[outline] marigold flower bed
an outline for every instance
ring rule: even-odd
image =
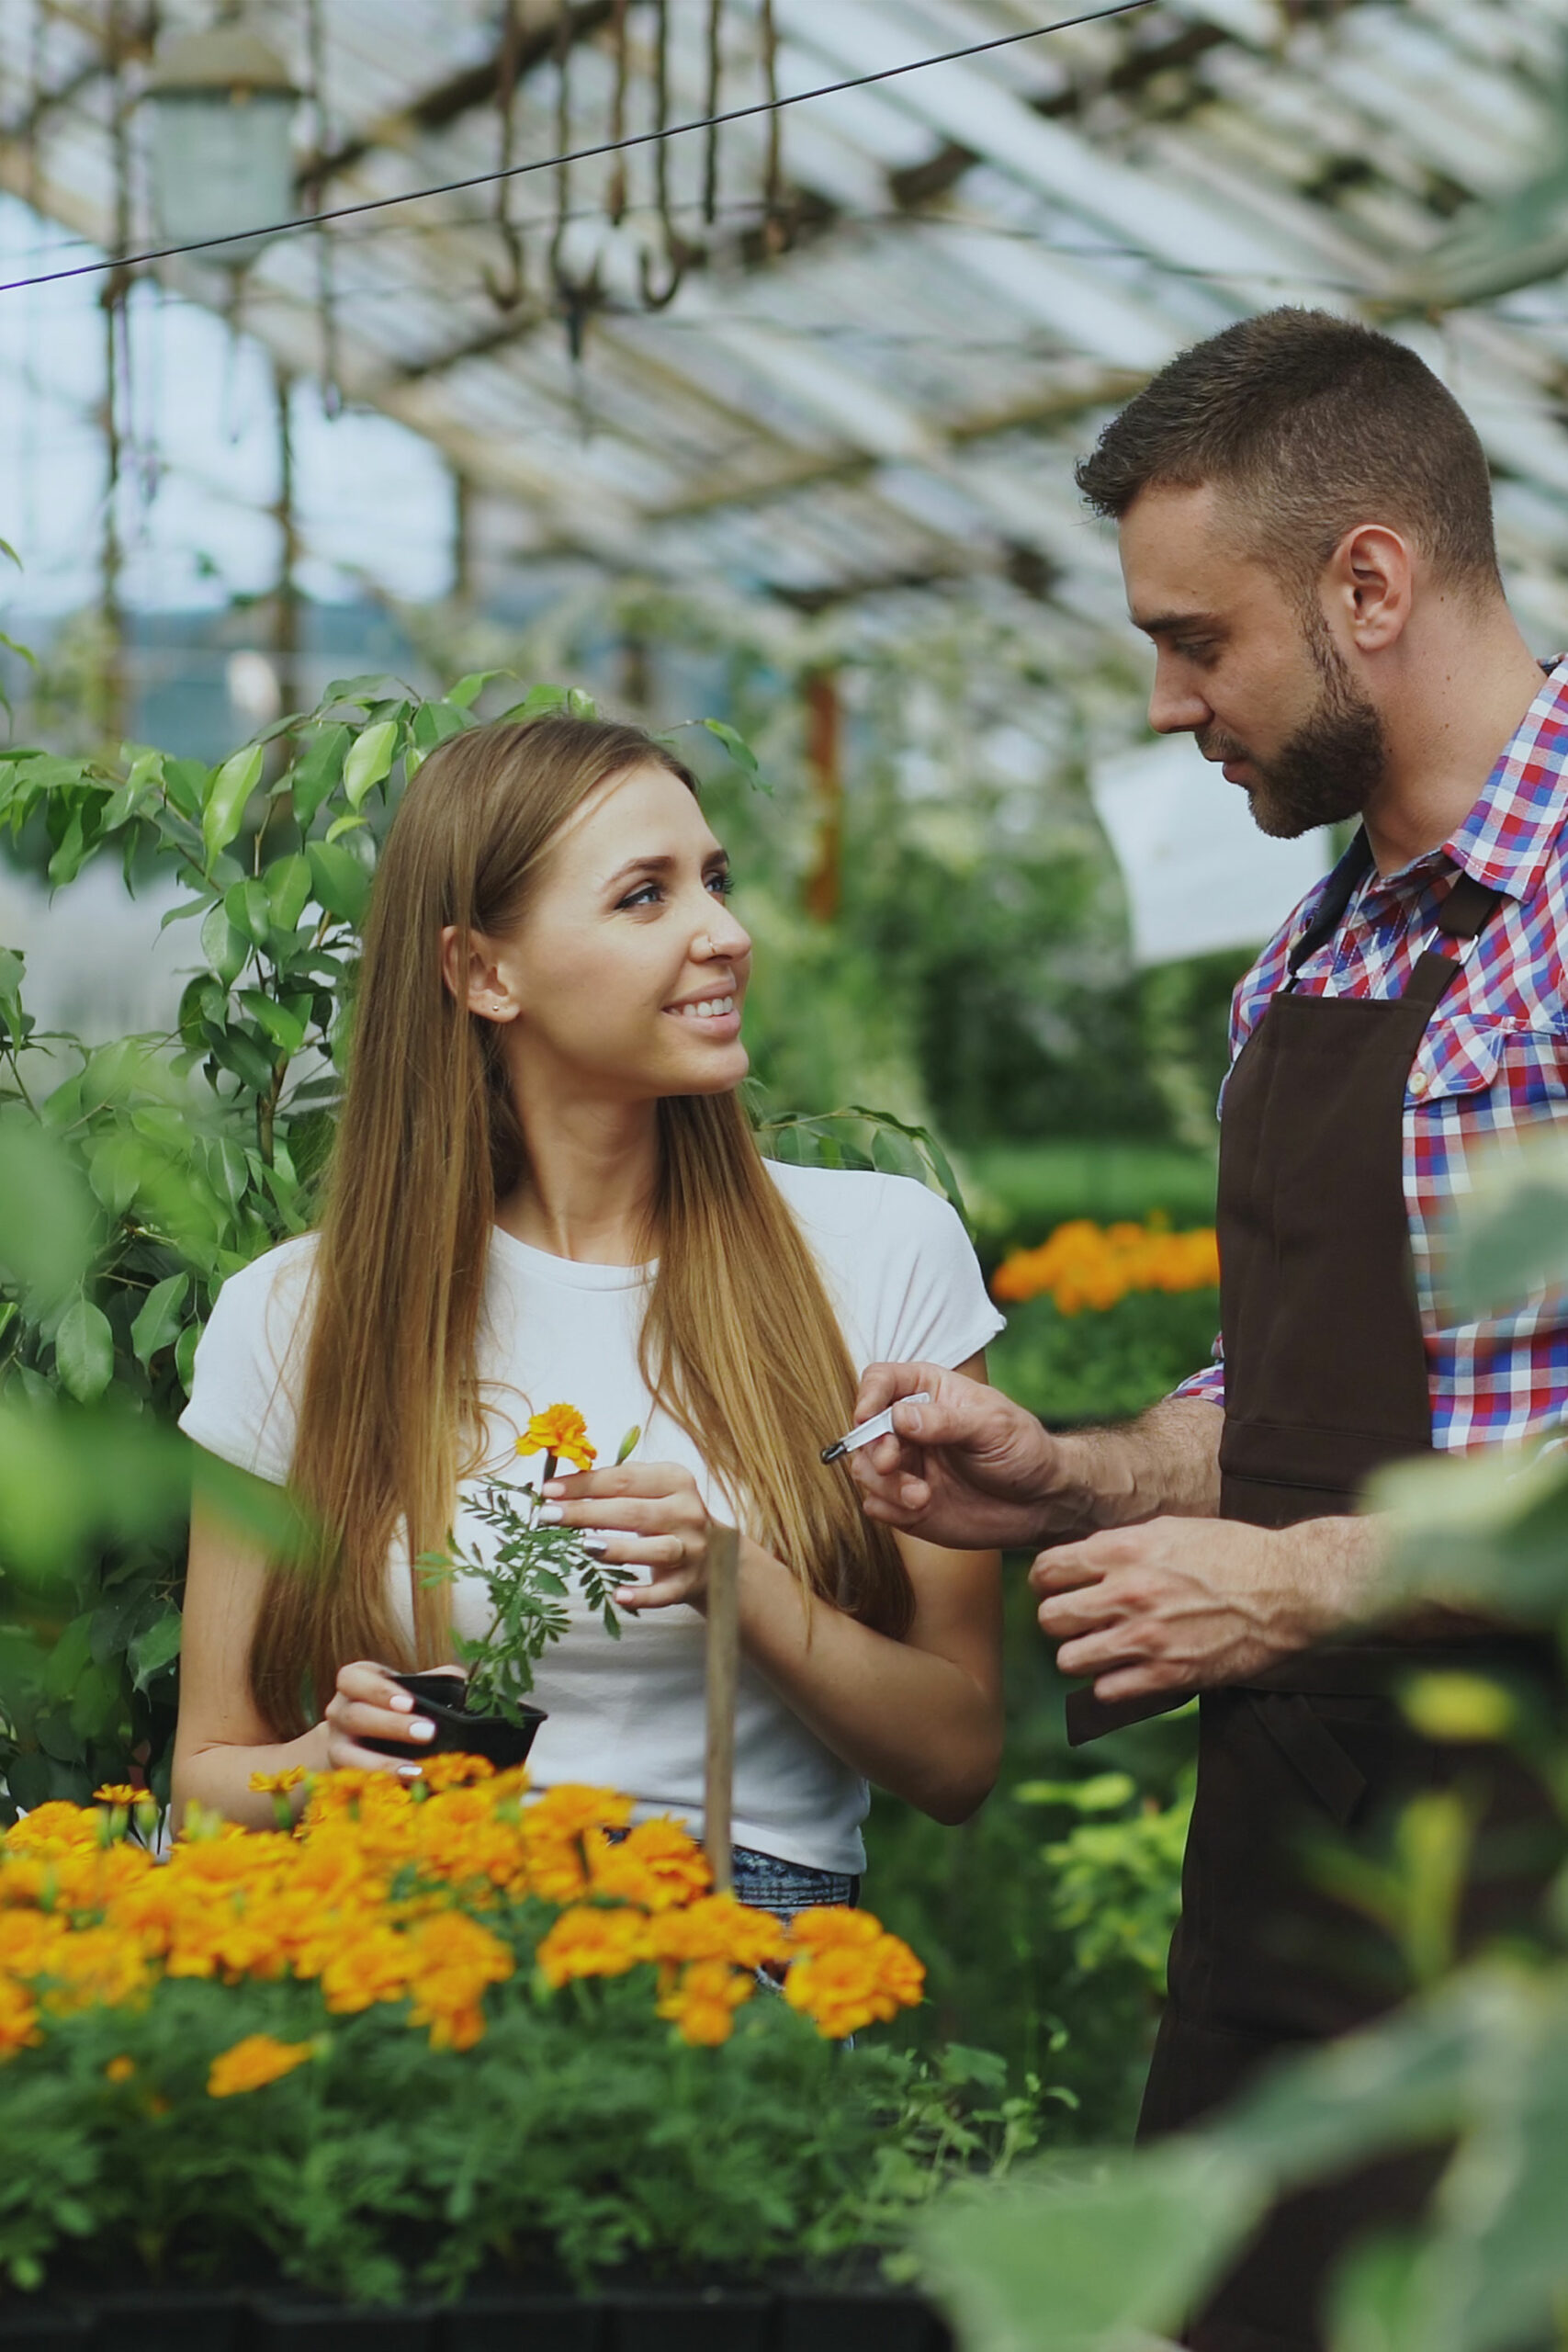
[[[288,1818],[297,1773],[269,1782],[280,1826],[250,1833],[198,1810],[163,1862],[133,1838],[151,1813],[133,1788],[106,1790],[97,1807],[42,1804],[0,1838],[0,2119],[8,2161],[0,2188],[0,2263],[12,2284],[253,2275],[261,2262],[319,2290],[370,2299],[423,2288],[451,2291],[482,2267],[586,2280],[629,2258],[678,2276],[717,2264],[728,2275],[888,2237],[898,2203],[923,2192],[897,2165],[931,2143],[931,2098],[911,2100],[913,2062],[898,2052],[833,2046],[921,1998],[921,1963],[868,1913],[820,1908],[790,1927],[714,1891],[701,1849],[671,1820],[631,1825],[632,1803],[610,1791],[561,1787],[528,1801],[525,1772],[437,1756],[412,1786],[380,1774],[335,1773],[311,1782],[298,1827]]]
[[[1217,1238],[1213,1227],[1177,1233],[1156,1218],[1145,1224],[1121,1221],[1103,1227],[1086,1218],[1060,1224],[1037,1248],[1012,1250],[993,1275],[991,1289],[999,1304],[1019,1305],[1048,1294],[1061,1313],[1071,1316],[1087,1309],[1104,1312],[1133,1293],[1152,1291],[1174,1294],[1213,1287],[1219,1281]]]

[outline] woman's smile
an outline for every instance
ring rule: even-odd
[[[739,1035],[741,1020],[739,992],[732,989],[682,1000],[662,1008],[665,1014],[682,1021],[684,1025],[702,1032],[716,1042],[731,1042]]]

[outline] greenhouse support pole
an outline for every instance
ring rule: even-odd
[[[707,1597],[705,1649],[706,1717],[704,1841],[716,1891],[728,1894],[733,1887],[732,1833],[733,1788],[739,1649],[739,1532],[735,1528],[714,1524],[707,1546]]]
[[[818,810],[818,847],[805,891],[806,910],[816,920],[827,923],[836,919],[840,903],[842,832],[842,778],[840,762],[840,707],[837,674],[825,667],[809,672],[805,681],[807,756],[813,796]]]
[[[274,651],[282,710],[288,713],[299,709],[299,595],[296,574],[299,554],[291,414],[292,376],[275,361],[274,375],[277,440],[278,490],[273,511],[278,532],[278,567],[275,592]]]

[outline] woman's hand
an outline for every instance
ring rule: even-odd
[[[647,1566],[654,1571],[649,1582],[621,1584],[616,1592],[617,1606],[633,1611],[687,1603],[701,1611],[705,1605],[708,1544],[715,1525],[689,1470],[671,1464],[627,1464],[611,1469],[558,1476],[544,1486],[544,1522],[593,1532],[586,1547],[607,1566]]]
[[[370,1661],[355,1661],[340,1668],[333,1696],[325,1712],[327,1769],[369,1770],[412,1779],[421,1769],[412,1757],[434,1736],[435,1725],[429,1718],[414,1714],[414,1698],[394,1680],[386,1667]],[[403,1762],[363,1746],[367,1736],[410,1742],[411,1760]]]

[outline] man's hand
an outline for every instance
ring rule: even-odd
[[[1041,1555],[1029,1573],[1043,1631],[1061,1645],[1056,1662],[1069,1677],[1092,1677],[1096,1698],[1107,1702],[1243,1682],[1280,1660],[1348,1628],[1376,1605],[1376,1575],[1382,1553],[1376,1521],[1326,1518],[1275,1532],[1235,1521],[1167,1518],[1097,1534]]]
[[[938,1366],[918,1363],[871,1366],[863,1376],[852,1416],[856,1425],[895,1405],[895,1436],[879,1439],[848,1457],[867,1516],[946,1548],[983,1550],[1026,1547],[1042,1540],[1059,1449],[1036,1419],[989,1386]],[[895,1404],[920,1390],[930,1393],[929,1405]]]

